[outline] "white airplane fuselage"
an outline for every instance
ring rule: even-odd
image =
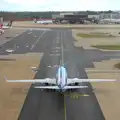
[[[64,88],[67,84],[67,79],[68,75],[67,77],[67,71],[65,67],[62,66],[58,68],[56,76],[57,84],[61,92],[64,92],[66,90]]]
[[[40,20],[35,23],[42,24],[52,24],[54,22],[51,20]]]

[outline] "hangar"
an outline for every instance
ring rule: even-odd
[[[76,24],[74,23],[79,23],[83,24],[85,20],[90,21],[95,20],[95,18],[94,17],[90,18],[89,19],[89,15],[86,13],[79,14],[77,13],[62,13],[58,14],[54,14],[52,15],[52,19],[54,19],[54,22],[61,23],[68,22],[66,23]]]

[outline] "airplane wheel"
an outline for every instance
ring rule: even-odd
[[[70,89],[70,92],[73,92],[74,90],[75,89]]]
[[[48,92],[52,92],[52,90],[51,89],[47,89]]]
[[[69,92],[70,92],[73,90],[71,89],[66,90]]]
[[[46,91],[50,92],[50,89],[46,89]]]
[[[54,92],[56,92],[56,90],[51,90]]]

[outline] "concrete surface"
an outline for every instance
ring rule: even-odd
[[[48,67],[50,66],[59,65],[61,57],[61,46],[63,46],[64,50],[64,58],[65,66],[68,71],[68,76],[71,77],[87,78],[87,73],[85,72],[85,68],[91,68],[95,67],[93,62],[101,62],[102,60],[106,60],[120,58],[120,52],[102,52],[99,50],[86,50],[81,47],[75,47],[74,44],[75,39],[72,36],[72,30],[52,29],[50,30],[28,30],[21,35],[14,39],[8,42],[1,46],[0,51],[0,55],[3,55],[1,56],[12,54],[5,51],[8,49],[14,49],[14,51],[12,55],[20,54],[35,53],[43,53],[43,56],[40,62],[39,69],[34,78],[38,78],[53,77],[55,76],[56,68],[54,67]],[[102,100],[97,101],[98,97],[96,98],[95,94],[94,94],[92,86],[88,83],[89,88],[87,89],[81,89],[76,91],[72,93],[66,93],[62,95],[57,92],[47,91],[42,91],[39,89],[35,89],[31,86],[27,95],[26,99],[22,108],[19,117],[18,115],[18,120],[41,120],[39,119],[47,120],[51,119],[54,120],[58,119],[59,120],[79,120],[77,119],[86,120],[105,120],[105,115],[109,119],[108,115],[111,114],[111,111],[107,111],[110,109],[108,105],[104,104],[107,107],[103,107],[103,103]],[[116,102],[116,99],[115,99],[110,96],[110,99],[112,99],[112,102]],[[120,117],[118,114],[115,114],[117,118],[119,119]],[[119,106],[120,104],[117,100],[117,105]],[[114,109],[118,110],[119,109],[114,107]],[[102,106],[102,112],[100,107],[100,106]],[[94,76],[98,78],[100,76]],[[113,90],[116,91],[116,89]],[[109,83],[108,86],[110,85]],[[111,87],[112,89],[112,84]]]
[[[27,56],[25,55],[12,55],[2,56],[2,58],[0,58],[0,69],[1,73],[0,78],[0,119],[3,120],[17,120],[17,119],[19,115],[23,104],[27,94],[30,87],[30,83],[16,83],[10,84],[12,83],[7,83],[4,79],[4,75],[9,79],[33,79],[35,73],[32,72],[30,68],[32,66],[38,66],[40,62],[40,54],[27,54]]]
[[[10,39],[11,41],[14,37],[18,36],[23,33],[26,29],[23,28],[19,29],[10,28],[10,29],[5,30],[5,33],[0,35],[0,45],[1,45],[9,41]]]
[[[77,94],[85,94],[87,91],[92,96],[88,97],[80,97],[78,100],[70,98],[68,94],[63,96],[56,92],[40,91],[40,89],[34,89],[31,87],[27,97],[20,115],[18,119],[21,120],[29,119],[30,120],[38,120],[42,119],[46,120],[50,119],[54,120],[58,119],[59,120],[64,119],[68,119],[70,120],[75,119],[75,120],[79,119],[84,120],[84,119],[88,120],[94,120],[99,119],[97,120],[102,120],[105,118],[104,117],[98,103],[97,102],[96,98],[93,93],[90,84],[88,84],[89,86],[89,90],[79,90]],[[83,66],[80,66],[80,64],[75,62],[78,54],[75,53],[75,49],[72,40],[73,40],[72,36],[71,31],[59,30],[52,30],[54,31],[49,31],[44,34],[32,50],[32,51],[37,52],[39,49],[39,52],[43,52],[44,54],[43,59],[42,57],[41,63],[39,67],[40,69],[37,73],[35,77],[36,78],[40,78],[51,77],[55,76],[55,74],[56,68],[48,68],[47,66],[51,65],[55,65],[60,63],[61,53],[60,49],[56,52],[53,48],[57,47],[61,47],[62,43],[65,50],[64,53],[64,62],[68,62],[69,63],[65,65],[68,71],[68,76],[71,77],[75,77],[81,75],[80,77],[83,78],[87,78],[87,76],[84,71]],[[38,32],[33,31],[33,35],[34,34]],[[29,39],[30,44],[31,43],[32,39]],[[43,33],[40,33],[38,37]]]
[[[119,108],[120,102],[119,103],[120,99],[119,92],[120,90],[120,71],[115,73],[113,72],[97,72],[99,73],[95,72],[97,73],[92,72],[91,74],[91,72],[87,72],[88,77],[93,79],[96,78],[100,78],[113,79],[117,79],[117,81],[115,84],[114,82],[110,83],[94,83],[92,84],[94,92],[100,105],[106,119],[107,120],[120,119],[119,110],[120,112],[120,106]],[[94,70],[117,70],[114,68],[114,64],[118,63],[119,61],[120,63],[120,59],[118,60],[106,60],[102,62],[96,62],[94,63],[95,67]],[[86,71],[88,70],[92,70],[90,68],[88,69],[87,67]],[[110,109],[112,108],[113,110]]]
[[[102,45],[100,44],[106,45],[104,44],[111,45],[116,45],[120,44],[119,37],[113,38],[101,38],[103,39],[97,38],[93,38],[95,39],[87,38],[89,39],[84,38],[76,37],[76,33],[81,32],[87,33],[90,32],[97,32],[106,33],[106,32],[110,33],[114,35],[118,35],[119,30],[115,29],[111,29],[107,30],[103,29],[98,29],[94,30],[90,30],[92,31],[86,30],[73,30],[73,35],[76,39],[77,41],[74,42],[75,46],[80,47],[82,46],[85,50],[87,54],[88,55],[89,55],[93,62],[94,68],[85,68],[88,76],[88,78],[97,79],[95,78],[117,79],[118,82],[114,83],[115,82],[109,83],[92,83],[92,86],[95,94],[102,110],[104,114],[106,120],[120,119],[120,116],[118,111],[120,111],[119,108],[120,108],[119,106],[120,102],[119,91],[120,88],[118,87],[120,83],[119,82],[120,76],[120,72],[118,71],[117,73],[117,69],[114,66],[115,64],[120,62],[120,55],[119,53],[120,51],[114,52],[109,51],[104,51],[90,47],[90,45]],[[89,70],[92,70],[97,72],[89,72]],[[108,71],[106,72],[101,72],[103,71]],[[100,59],[103,61],[99,61]],[[112,59],[112,60],[110,59],[111,57]],[[111,60],[106,60],[109,59]],[[115,70],[116,72],[113,71]],[[112,111],[111,109],[112,107]],[[98,63],[97,61],[98,60]]]
[[[90,49],[90,47],[90,46],[95,45],[116,45],[120,44],[120,40],[118,39],[120,39],[120,35],[118,34],[119,32],[119,30],[113,29],[106,30],[104,29],[99,29],[101,30],[97,29],[95,30],[89,30],[91,31],[87,30],[75,30],[71,31],[74,33],[72,33],[74,38],[77,40],[75,43],[76,46],[81,46],[85,48],[86,49]],[[106,33],[111,34],[117,37],[110,37],[106,38],[108,37],[99,38],[95,37],[97,38],[84,38],[76,36],[77,33],[84,33],[82,32],[87,33],[96,33],[94,32],[102,33]],[[93,50],[94,48],[91,47]]]
[[[88,25],[80,24],[47,24],[49,25],[37,24],[33,23],[33,21],[17,21],[13,22],[13,25],[11,26],[16,27],[25,27],[23,28],[27,27],[30,28],[28,27],[33,27],[37,28],[41,27],[42,28],[78,28],[87,29],[85,28],[90,29],[94,29],[99,28],[100,29],[102,28],[107,29],[111,29],[109,28],[114,29],[114,28],[119,29],[120,27],[120,25],[119,24],[115,25],[105,25],[91,24],[93,25],[89,24]]]

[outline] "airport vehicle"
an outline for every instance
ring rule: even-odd
[[[37,83],[41,83],[44,85],[34,86],[34,88],[45,89],[52,89],[57,90],[61,92],[65,92],[68,88],[69,90],[73,89],[86,88],[89,86],[87,86],[79,85],[79,83],[90,82],[107,82],[116,81],[116,79],[88,79],[72,78],[68,78],[67,73],[67,71],[65,67],[63,66],[65,65],[62,65],[58,67],[56,75],[56,78],[49,78],[41,79],[25,80],[7,80],[6,76],[5,79],[8,82],[26,82]],[[76,85],[77,82],[78,85]]]

